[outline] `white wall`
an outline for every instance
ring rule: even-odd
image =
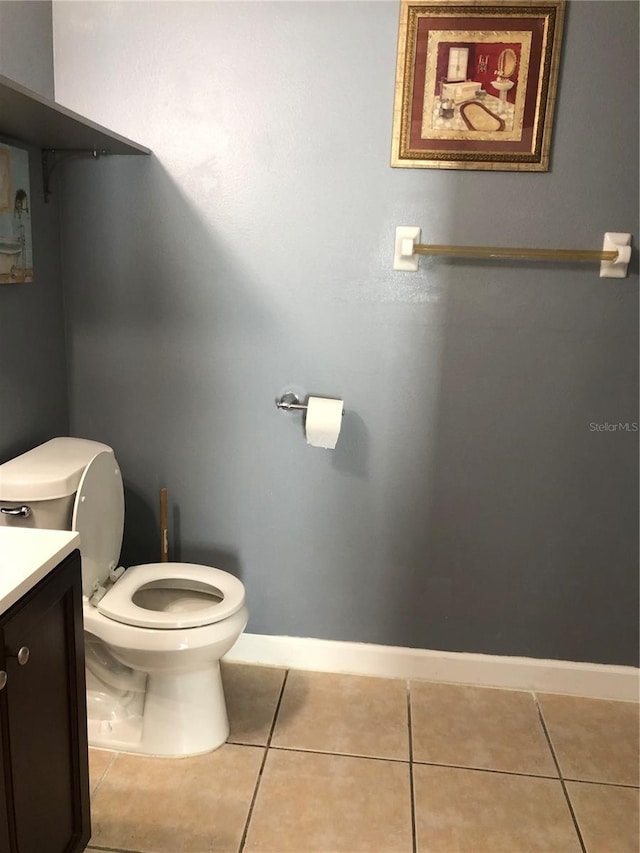
[[[0,72],[52,100],[54,96],[53,50],[52,27],[52,0],[0,0]]]
[[[114,445],[127,483],[126,559],[156,558],[158,487],[169,487],[175,556],[221,566],[240,575],[248,590],[252,631],[458,650],[631,664],[637,653],[637,445],[633,434],[593,434],[589,422],[636,420],[637,265],[629,281],[605,285],[592,267],[433,261],[418,275],[394,273],[390,266],[395,225],[419,224],[428,242],[599,248],[605,229],[638,232],[638,80],[616,68],[637,69],[637,6],[625,3],[574,3],[568,13],[551,173],[529,174],[393,169],[389,167],[398,13],[396,2],[55,2],[54,7],[56,90],[59,101],[154,149],[152,160],[117,158],[72,164],[65,175],[63,233],[73,431]],[[344,397],[347,414],[335,453],[306,447],[298,415],[277,412],[273,400],[289,386],[299,392]]]

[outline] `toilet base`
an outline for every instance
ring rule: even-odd
[[[205,753],[214,750],[225,742],[230,732],[218,660],[207,667],[192,672],[172,674],[152,673],[148,674],[143,708],[132,708],[132,713],[120,720],[93,719],[90,710],[88,721],[89,745],[132,753],[169,757],[183,757]],[[89,696],[91,708],[91,690]]]

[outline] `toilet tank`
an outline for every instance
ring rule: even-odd
[[[12,509],[25,505],[32,511],[28,517],[10,515],[0,511],[0,526],[71,530],[75,494],[85,468],[97,454],[105,451],[112,452],[111,447],[91,440],[59,436],[5,463],[0,466],[0,509]]]

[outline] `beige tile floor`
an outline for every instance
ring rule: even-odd
[[[223,674],[231,727],[228,744],[208,755],[178,760],[143,757],[92,749],[90,753],[93,833],[90,850],[112,853],[240,853],[538,853],[639,853],[638,704],[485,688],[224,664]]]

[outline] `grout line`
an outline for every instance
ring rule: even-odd
[[[407,759],[401,759],[383,756],[374,756],[357,753],[348,753],[307,748],[269,745],[271,750],[292,752],[302,754],[312,754],[327,755],[375,761],[381,761],[399,764],[406,764],[431,766],[490,773],[535,779],[546,779],[556,781],[562,781],[559,773],[554,774],[532,773],[495,768],[481,767],[468,764],[456,764],[441,762],[421,760],[416,760],[413,756],[411,747],[411,757]],[[590,780],[567,778],[566,781],[581,782],[586,784],[601,785],[617,788],[625,788],[638,791],[638,786],[630,784],[605,782]],[[229,741],[230,744],[260,748],[265,745],[253,743],[244,743],[237,741]]]
[[[104,752],[111,752],[112,755],[94,789],[90,790],[90,800],[91,802],[104,782],[117,757],[120,753],[116,750],[112,750],[105,747],[90,747],[93,749]],[[104,851],[104,853],[145,853],[142,851],[135,850],[132,848],[124,848],[92,844],[90,838],[87,848],[88,853],[92,851]]]
[[[587,853],[587,849],[583,839],[575,813],[569,795],[552,742],[540,705],[536,699],[536,704],[540,721],[555,764],[557,769],[559,778],[563,791],[578,838],[581,847],[582,853]]]
[[[106,766],[95,786],[90,792],[90,800],[95,796],[102,785],[118,754],[118,751],[110,750],[103,748],[97,748],[97,747],[93,749],[99,749],[102,751],[112,752],[111,757]]]
[[[414,764],[429,766],[444,767],[455,769],[468,770],[476,772],[482,772],[513,776],[534,779],[546,779],[555,781],[559,781],[559,776],[555,775],[537,774],[491,768],[466,765],[462,765],[446,763],[440,763],[432,761],[414,761]]]
[[[288,677],[289,672],[288,668],[285,673],[274,715],[265,746],[263,757],[259,771],[252,799],[250,804],[244,829],[239,848],[238,853],[242,853],[245,845],[250,823],[262,778],[267,757],[271,742],[274,732]]]
[[[558,781],[559,775],[537,774],[468,765],[461,765],[431,761],[417,760],[412,757],[408,759],[401,759],[352,753],[343,753],[324,750],[282,746],[270,746],[270,750],[285,751],[306,754],[332,755],[342,757],[356,758],[365,760],[380,761],[402,764],[412,764],[447,767],[454,769],[468,770],[537,779],[549,779]],[[630,787],[636,790],[635,786],[623,786],[617,785],[617,787]],[[256,746],[254,743],[249,745]]]
[[[410,801],[411,823],[412,845],[413,853],[417,853],[416,816],[413,765],[412,719],[411,706],[411,693],[409,680],[407,680],[406,685],[407,713],[409,752],[409,768],[410,790]]]
[[[570,782],[574,782],[582,784],[587,784],[604,786],[608,787],[628,789],[636,791],[639,791],[639,786],[631,784],[601,781],[597,780],[590,780],[566,777],[564,781]]]
[[[285,672],[282,685],[279,696],[274,715],[267,740],[266,747],[270,748],[277,721],[286,685],[289,673],[288,668]]]
[[[90,842],[89,845],[86,849],[88,853],[92,853],[92,851],[104,851],[104,853],[144,853],[144,851],[140,851],[129,848],[124,848],[109,846],[110,847],[96,846],[92,846]]]
[[[366,760],[391,762],[401,764],[409,764],[409,759],[402,759],[380,756],[365,755],[357,753],[334,752],[336,751],[284,746],[279,745],[277,746],[270,746],[271,749],[278,751],[285,751],[306,754],[310,754],[331,755],[341,757],[356,758]]]

